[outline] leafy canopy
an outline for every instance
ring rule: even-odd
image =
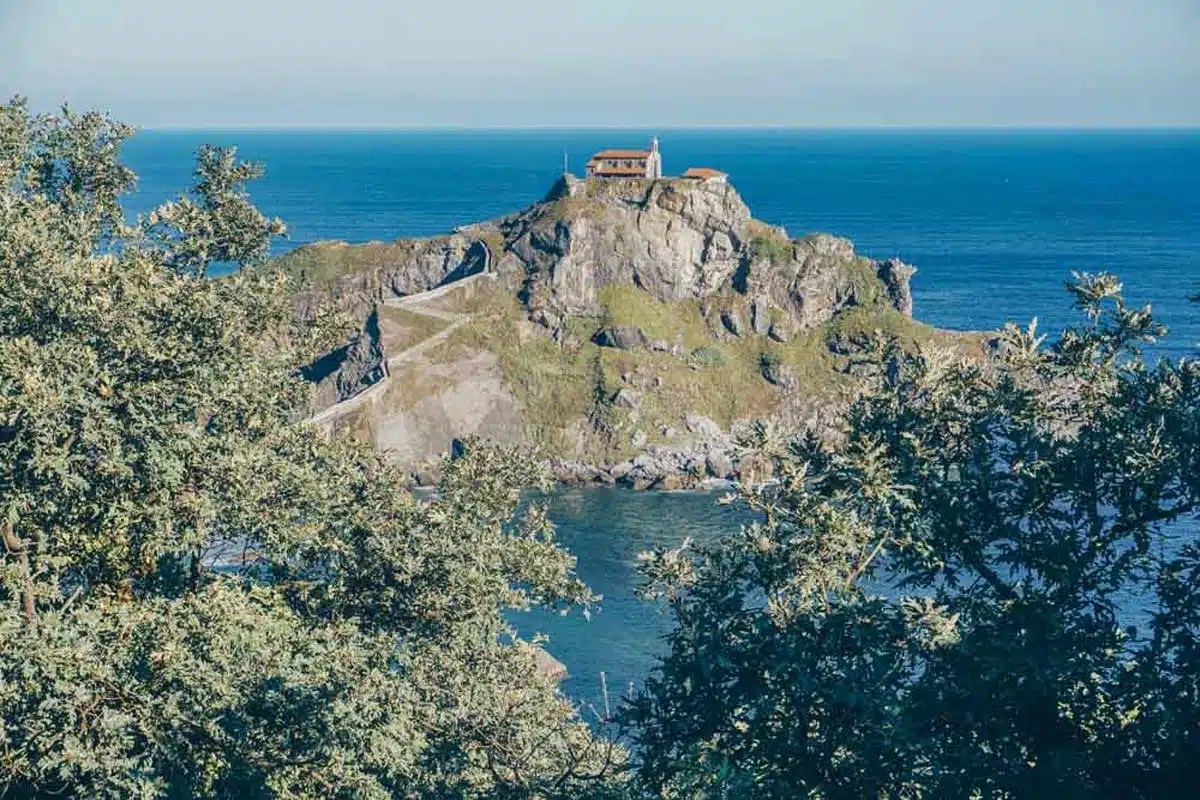
[[[1069,287],[1086,321],[1047,346],[1034,327],[1004,329],[994,361],[974,363],[933,348],[908,356],[879,340],[869,350],[879,380],[853,406],[837,441],[785,441],[763,426],[748,446],[773,459],[777,484],[741,487],[737,500],[762,513],[762,521],[714,545],[645,554],[648,594],[664,599],[679,626],[658,672],[626,716],[640,740],[641,778],[652,792],[671,797],[996,797],[1190,797],[1200,742],[1200,545],[1195,534],[1200,500],[1200,360],[1146,366],[1139,348],[1165,332],[1146,309],[1129,308],[1111,275],[1080,275]]]
[[[748,447],[773,461],[776,483],[740,486],[739,495],[763,520],[714,545],[646,554],[648,593],[663,599],[678,625],[657,675],[624,715],[638,741],[637,784],[618,779],[628,755],[587,728],[503,620],[502,609],[591,602],[539,508],[516,517],[520,489],[538,477],[525,456],[475,445],[447,466],[437,499],[417,503],[394,468],[372,451],[300,423],[309,393],[297,370],[346,332],[336,314],[296,324],[287,279],[263,266],[208,280],[213,263],[258,267],[282,225],[254,209],[244,184],[262,173],[227,149],[202,148],[193,193],[129,223],[119,204],[135,178],[117,157],[131,130],[99,114],[33,116],[19,99],[0,107],[0,722],[0,791],[18,797],[692,797],[1170,797],[1185,793],[1200,746],[1200,546],[1178,532],[1200,509],[1200,364],[1144,364],[1139,347],[1164,332],[1146,310],[1126,307],[1114,277],[1082,275],[1070,288],[1086,321],[1047,347],[1035,329],[1006,328],[989,363],[967,362],[932,347],[914,355],[877,340],[865,355],[878,379],[855,403],[837,441],[783,441],[765,425]],[[1153,598],[1142,614],[1130,598]]]
[[[20,99],[0,107],[0,534],[0,794],[24,797],[572,797],[605,795],[622,752],[592,735],[500,616],[503,609],[591,601],[540,510],[515,518],[519,490],[537,478],[522,454],[478,448],[448,466],[438,499],[418,503],[405,491],[403,476],[373,452],[298,422],[310,393],[297,370],[346,330],[332,314],[312,326],[294,323],[287,280],[267,269],[240,269],[220,281],[205,278],[211,264],[257,265],[283,226],[254,209],[243,186],[262,172],[227,149],[200,150],[194,192],[133,223],[125,219],[119,202],[135,178],[118,160],[120,145],[133,131],[99,114],[32,115]]]

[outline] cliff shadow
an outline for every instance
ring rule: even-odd
[[[441,279],[435,288],[454,283],[472,275],[481,273],[486,271],[489,265],[490,255],[486,244],[480,241],[473,241],[460,264]]]

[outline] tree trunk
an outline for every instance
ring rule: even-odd
[[[200,573],[200,554],[199,550],[194,550],[191,555],[190,574],[190,593],[195,594],[198,588]]]
[[[6,550],[11,554],[17,556],[24,581],[24,586],[22,590],[22,604],[27,623],[31,627],[35,624],[37,619],[35,596],[29,557],[28,546],[16,536],[11,522],[7,521],[0,525],[0,535],[3,539]]]

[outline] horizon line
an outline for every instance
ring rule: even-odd
[[[381,131],[389,130],[423,132],[456,131],[505,131],[522,132],[545,131],[595,131],[618,130],[633,131],[744,130],[822,131],[931,131],[964,132],[986,131],[1075,132],[1087,131],[1098,132],[1200,132],[1200,123],[1160,124],[1148,125],[1132,124],[834,124],[772,123],[690,123],[659,125],[647,124],[616,125],[612,124],[582,125],[491,125],[394,123],[236,122],[215,122],[211,123],[162,123],[135,127],[144,131],[163,131],[180,130]]]

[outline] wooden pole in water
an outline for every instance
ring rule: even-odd
[[[605,709],[604,721],[607,722],[611,720],[611,713],[608,693],[606,679],[606,673],[601,670],[600,676],[602,692]]]

